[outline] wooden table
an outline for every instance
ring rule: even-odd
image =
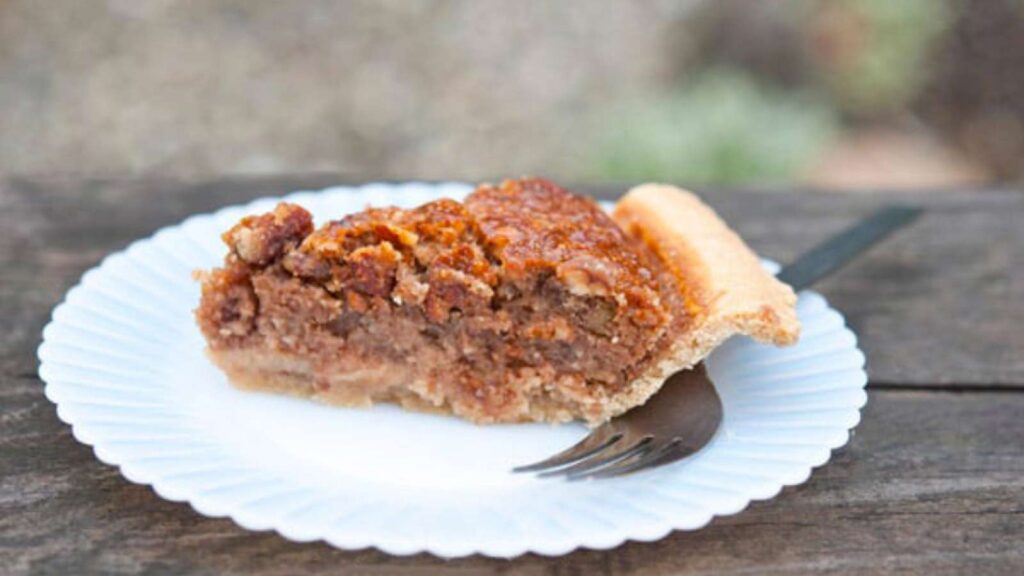
[[[129,483],[74,440],[42,393],[35,356],[41,330],[62,294],[104,255],[188,215],[260,196],[336,183],[336,175],[221,180],[202,184],[150,179],[102,181],[61,178],[0,178],[0,448],[0,573],[377,574],[713,574],[838,573],[1024,574],[1024,193],[995,191],[839,195],[784,192],[708,192],[706,196],[761,254],[784,261],[894,197],[930,208],[919,222],[820,286],[860,336],[871,374],[870,399],[852,442],[806,483],[697,532],[677,532],[656,543],[630,543],[611,551],[580,551],[557,559],[528,555],[508,562],[477,557],[447,562],[427,555],[394,558],[376,551],[343,552],[322,544],[293,544],[271,533],[249,533],[227,520],[205,519],[185,505],[160,500],[149,488]],[[589,191],[609,198],[622,188],[606,187]]]

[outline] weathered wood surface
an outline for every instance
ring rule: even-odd
[[[807,483],[696,533],[675,533],[655,544],[631,543],[609,552],[581,551],[556,559],[529,555],[509,562],[475,558],[446,562],[425,555],[396,559],[375,551],[341,552],[322,544],[292,544],[272,534],[250,534],[227,521],[202,518],[186,505],[166,502],[96,461],[89,449],[76,443],[42,394],[34,352],[51,308],[80,275],[107,253],[191,214],[264,195],[333,184],[337,178],[326,175],[228,180],[200,185],[158,180],[82,181],[68,178],[0,180],[0,409],[0,573],[192,573],[521,574],[838,573],[1024,574],[1024,292],[1024,194],[1011,191],[946,192],[923,195],[815,195],[776,192],[710,193],[706,196],[765,256],[786,260],[889,199],[924,204],[930,211],[919,223],[821,285],[821,289],[848,317],[868,355],[874,392],[852,443]],[[609,187],[590,191],[608,194],[618,189]]]
[[[1011,387],[1024,383],[1024,238],[1024,192],[996,192],[865,195],[806,194],[762,191],[705,194],[707,199],[764,255],[784,262],[887,201],[920,203],[929,210],[916,224],[818,286],[847,316],[869,356],[873,383],[965,387]],[[238,179],[199,185],[153,180],[97,181],[10,179],[0,185],[0,262],[5,268],[0,312],[16,314],[19,336],[2,335],[4,362],[18,362],[18,371],[31,372],[36,364],[31,353],[49,310],[81,273],[108,253],[192,214],[209,211],[222,206],[297,189],[315,189],[337,182],[331,176],[286,178]],[[623,186],[588,189],[606,198],[621,192]]]

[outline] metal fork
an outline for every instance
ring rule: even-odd
[[[676,373],[667,380],[658,393],[643,405],[615,418],[593,430],[586,438],[566,450],[539,462],[515,468],[512,472],[538,472],[541,477],[563,476],[570,480],[593,478],[609,478],[669,464],[694,454],[709,442],[719,427],[723,416],[722,403],[702,364],[692,369]],[[921,213],[921,209],[902,206],[890,206],[880,210],[807,252],[779,273],[777,277],[799,291],[837,270],[860,254],[898,229],[910,223]]]

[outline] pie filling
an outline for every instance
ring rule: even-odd
[[[245,218],[222,236],[230,249],[223,266],[202,274],[202,299],[196,315],[213,359],[237,386],[299,394],[350,406],[392,401],[411,408],[450,412],[477,422],[603,420],[610,400],[630,392],[631,381],[668,349],[666,341],[689,321],[680,288],[641,241],[627,235],[593,202],[537,178],[478,187],[463,203],[442,199],[413,209],[371,208],[314,229],[310,214],[296,205],[281,203],[270,213]]]

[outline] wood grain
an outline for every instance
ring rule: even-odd
[[[929,210],[918,222],[816,287],[847,315],[869,358],[873,384],[963,387],[1016,387],[1024,378],[1024,237],[1024,194],[1004,191],[886,195],[706,191],[705,196],[761,254],[784,262],[887,201],[921,204]],[[106,254],[189,215],[262,196],[304,188],[315,189],[337,182],[332,176],[237,179],[204,184],[149,180],[94,181],[9,179],[0,183],[0,262],[6,272],[0,314],[12,314],[21,334],[0,339],[11,354],[0,362],[16,362],[18,371],[33,371],[32,353],[50,308],[77,278]],[[611,197],[626,187],[581,187],[602,197]]]
[[[186,505],[162,501],[148,488],[129,484],[115,470],[97,462],[88,448],[75,442],[31,380],[4,392],[0,423],[4,456],[0,485],[0,564],[9,573],[103,574],[141,572],[227,574],[305,573],[310,574],[605,574],[609,575],[859,573],[1018,574],[1024,567],[1024,444],[1024,395],[1009,393],[874,392],[853,442],[807,483],[735,516],[715,520],[710,527],[694,533],[677,532],[656,543],[630,543],[608,552],[580,551],[558,559],[529,555],[508,562],[481,558],[444,561],[425,555],[393,558],[376,551],[342,552],[323,544],[293,544],[271,533],[248,533],[227,520],[201,518]]]
[[[582,551],[554,559],[529,555],[509,562],[475,558],[445,562],[426,555],[395,559],[374,551],[342,552],[321,544],[294,545],[273,534],[247,533],[226,520],[203,519],[186,505],[161,501],[149,488],[132,485],[75,441],[42,394],[34,352],[51,309],[81,274],[108,253],[188,215],[261,196],[336,183],[330,174],[223,180],[204,184],[159,179],[86,181],[69,178],[0,178],[0,375],[0,574],[47,573],[278,574],[282,573],[411,574],[760,574],[833,573],[1024,574],[1024,304],[1024,195],[1011,191],[944,192],[924,194],[835,195],[764,191],[708,191],[705,196],[764,255],[785,261],[888,200],[926,205],[929,213],[919,222],[821,285],[821,290],[847,315],[870,359],[872,399],[852,443],[808,483],[694,533],[677,533],[655,544],[632,543],[608,552]],[[625,187],[582,188],[609,198]]]

